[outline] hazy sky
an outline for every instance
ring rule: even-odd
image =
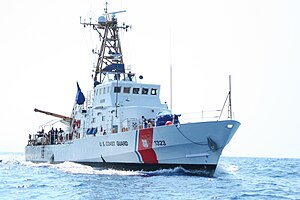
[[[161,100],[170,102],[169,68],[171,62],[173,67],[173,108],[176,113],[188,113],[221,108],[228,92],[228,75],[232,75],[232,100],[235,119],[243,123],[222,155],[231,156],[300,157],[300,104],[300,68],[300,1],[276,0],[252,0],[204,1],[188,0],[184,1],[132,0],[124,1],[110,1],[109,9],[113,11],[120,10],[128,10],[119,16],[119,20],[132,25],[132,29],[126,33],[122,33],[122,42],[126,65],[131,65],[131,70],[144,76],[144,82],[162,84]],[[91,48],[96,47],[94,32],[88,28],[83,28],[79,23],[79,17],[95,16],[95,19],[103,13],[104,0],[0,0],[0,54],[1,128],[0,151],[15,151],[22,152],[27,142],[28,134],[36,131],[39,125],[53,119],[32,111],[34,107],[70,116],[76,93],[76,80],[84,91],[92,89],[91,73],[94,59],[91,55]]]

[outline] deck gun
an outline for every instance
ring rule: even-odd
[[[72,121],[72,119],[73,118],[62,115],[46,111],[40,110],[35,108],[34,110],[35,112],[39,112],[47,115],[53,116],[59,118],[60,118],[64,121],[68,122],[70,125]]]

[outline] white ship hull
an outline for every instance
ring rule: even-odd
[[[189,169],[205,170],[211,175],[213,174],[223,149],[228,143],[238,128],[240,123],[233,120],[219,121],[190,123],[179,125],[163,126],[151,128],[105,135],[91,136],[73,140],[62,144],[44,145],[26,146],[26,160],[34,162],[52,162],[54,163],[68,161],[85,164],[97,167],[105,167],[118,169],[141,170],[154,170],[162,168],[172,168],[179,166]]]

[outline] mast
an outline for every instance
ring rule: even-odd
[[[170,28],[170,107],[172,111],[173,106],[172,108],[173,104],[172,106],[173,102],[173,79],[172,75],[173,77],[172,66],[172,45],[171,47],[172,43],[171,30]]]
[[[229,97],[229,102],[228,111],[229,109],[228,116],[229,114],[228,118],[231,119],[232,119],[233,115],[232,117],[232,109],[231,94],[231,75],[229,75],[229,95],[228,93]]]
[[[104,14],[98,18],[98,23],[87,22],[82,22],[80,17],[80,23],[85,27],[89,26],[93,28],[97,32],[99,36],[99,40],[101,43],[100,51],[92,50],[93,53],[98,55],[97,63],[95,69],[93,76],[94,82],[94,86],[102,83],[106,72],[112,72],[119,76],[121,73],[125,73],[125,71],[122,52],[121,48],[121,44],[119,36],[119,29],[123,29],[128,30],[129,26],[124,24],[119,26],[117,21],[116,14],[125,12],[127,11],[120,11],[107,13],[107,3],[104,9]]]
[[[218,120],[220,120],[224,109],[228,99],[228,119],[233,119],[232,109],[231,94],[231,75],[229,75],[229,91],[227,95],[226,99],[221,110]]]

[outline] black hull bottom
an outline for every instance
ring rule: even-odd
[[[214,174],[217,165],[199,164],[155,164],[135,163],[118,163],[98,162],[77,162],[77,163],[90,166],[92,167],[109,169],[124,170],[145,171],[154,171],[164,169],[173,169],[177,167],[180,167],[189,170],[197,171],[197,174],[204,176],[212,177]]]

